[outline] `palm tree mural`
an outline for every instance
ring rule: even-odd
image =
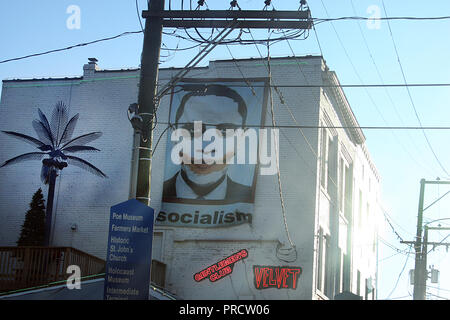
[[[48,246],[50,241],[53,202],[55,187],[55,182],[59,172],[69,165],[77,166],[103,178],[107,177],[102,171],[87,161],[70,154],[81,152],[91,152],[100,151],[99,149],[85,145],[102,136],[102,132],[94,132],[86,134],[73,138],[72,137],[79,115],[78,113],[69,120],[66,105],[62,102],[58,102],[55,106],[51,116],[50,122],[41,110],[38,107],[39,120],[35,119],[32,123],[34,129],[39,139],[24,134],[10,131],[3,131],[4,133],[37,147],[41,151],[26,153],[15,157],[4,162],[0,167],[2,167],[30,160],[42,160],[41,177],[42,182],[49,185],[47,200],[45,236],[45,245]]]

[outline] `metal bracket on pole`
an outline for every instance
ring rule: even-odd
[[[311,18],[311,14],[309,10],[297,11],[269,11],[247,10],[172,10],[168,11],[156,12],[143,11],[142,18],[156,17],[161,18],[164,27],[199,28],[226,28],[230,20],[226,19],[236,19],[237,21],[236,28],[253,28],[296,29],[311,29],[313,24]]]

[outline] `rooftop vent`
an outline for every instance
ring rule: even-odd
[[[92,76],[96,73],[94,72],[100,69],[99,68],[97,64],[98,60],[95,58],[88,58],[88,64],[83,65],[84,77],[86,77]]]

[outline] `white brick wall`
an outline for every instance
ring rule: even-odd
[[[280,166],[289,232],[297,249],[298,258],[292,265],[303,267],[298,289],[289,291],[270,289],[259,291],[253,287],[253,265],[289,265],[276,257],[275,251],[278,241],[288,243],[281,210],[276,176],[258,176],[253,224],[220,229],[168,228],[159,227],[154,230],[162,233],[163,247],[155,251],[160,252],[162,261],[167,264],[166,282],[168,289],[187,299],[235,299],[249,295],[257,299],[312,299],[314,285],[316,214],[317,174],[318,162],[316,156],[319,152],[317,129],[280,129]],[[108,175],[109,179],[102,179],[75,167],[67,167],[57,179],[55,200],[53,245],[72,246],[105,259],[110,206],[129,199],[133,133],[126,112],[129,104],[137,101],[138,85],[138,70],[112,72],[100,71],[80,79],[62,80],[7,81],[3,83],[2,100],[0,106],[0,129],[35,135],[30,122],[37,117],[37,106],[47,115],[59,99],[70,105],[70,115],[81,113],[74,135],[97,131],[103,132],[103,136],[90,144],[102,150],[97,153],[82,154],[84,158],[91,162]],[[282,85],[322,84],[323,60],[317,56],[302,59],[282,58],[272,59],[273,84],[278,85],[285,102],[284,106],[274,91],[274,101],[277,124],[317,126],[319,122],[321,91],[317,88],[282,87]],[[41,162],[36,161],[0,168],[0,213],[4,222],[0,226],[0,245],[15,245],[32,195],[40,186],[47,195],[47,188],[42,185],[39,178]],[[231,276],[214,283],[207,280],[197,284],[193,280],[194,273],[245,247],[249,252],[249,257],[243,262],[237,263]],[[152,164],[151,206],[159,213],[164,173],[165,150],[167,135],[160,140]],[[209,68],[200,68],[189,73],[188,77],[223,78],[242,78],[233,61],[216,61],[210,63]],[[32,151],[32,147],[3,134],[0,137],[0,162],[21,153]],[[236,61],[247,78],[267,77],[267,69],[260,59]],[[168,98],[164,97],[158,111],[158,121],[165,122],[168,118]],[[165,82],[178,71],[172,68],[160,71],[160,81]],[[342,131],[339,137],[351,153],[355,154],[355,147]],[[330,104],[325,109],[334,122],[340,123]],[[153,137],[155,143],[164,129],[164,125],[158,124]],[[271,124],[269,105],[267,105],[266,124]],[[79,225],[76,233],[69,230],[72,223]],[[287,108],[292,112],[298,123],[294,122]]]

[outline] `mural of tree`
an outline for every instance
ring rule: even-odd
[[[41,246],[44,244],[45,236],[45,211],[44,196],[40,187],[35,193],[30,204],[30,209],[26,212],[25,220],[22,226],[21,233],[16,245],[20,246]]]
[[[100,177],[106,178],[107,176],[99,169],[87,161],[70,154],[81,152],[93,152],[100,151],[99,149],[85,145],[100,137],[102,132],[92,132],[73,138],[72,137],[79,115],[78,113],[69,120],[67,109],[66,105],[62,102],[58,102],[55,106],[49,121],[42,111],[38,108],[39,119],[33,120],[32,124],[35,131],[38,136],[38,139],[24,134],[10,131],[2,131],[6,134],[30,144],[41,151],[27,153],[17,156],[6,161],[0,166],[1,167],[19,163],[30,160],[42,160],[41,179],[44,183],[49,185],[46,208],[45,227],[45,247],[50,244],[52,213],[56,179],[58,172],[70,165],[76,166],[86,170]]]

